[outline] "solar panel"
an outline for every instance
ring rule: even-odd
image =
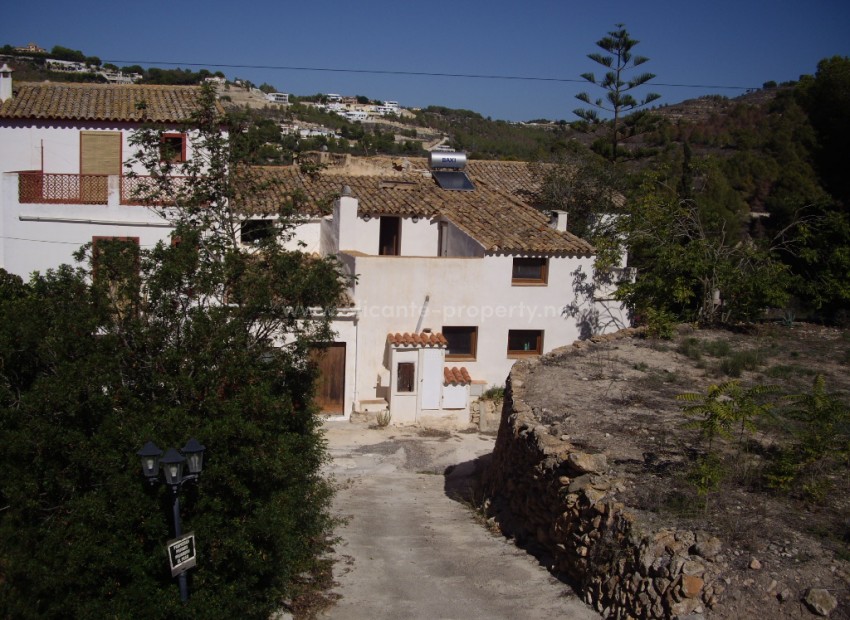
[[[442,189],[453,191],[472,191],[476,188],[464,172],[456,171],[432,171],[432,175]]]

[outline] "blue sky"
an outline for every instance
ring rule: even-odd
[[[835,55],[850,56],[850,3],[845,0],[718,0],[698,2],[691,0],[603,0],[593,3],[570,0],[529,0],[525,2],[462,0],[430,3],[322,0],[231,2],[212,0],[204,2],[150,0],[146,3],[42,0],[6,3],[0,23],[0,44],[23,45],[32,41],[48,49],[58,44],[122,65],[135,63],[167,67],[166,61],[196,71],[202,68],[275,86],[279,91],[302,95],[327,92],[396,100],[405,107],[433,105],[470,109],[495,119],[522,120],[542,118],[575,120],[576,93],[586,89],[594,98],[600,91],[580,82],[580,74],[599,69],[587,56],[605,33],[621,22],[640,43],[634,51],[651,59],[643,68],[657,75],[651,90],[663,95],[659,103],[673,103],[707,94],[737,95],[745,91],[715,86],[758,87],[768,80],[782,82],[815,72],[818,60]],[[261,68],[255,66],[555,78],[562,81],[463,78]]]

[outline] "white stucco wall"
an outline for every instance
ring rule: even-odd
[[[119,205],[118,176],[110,177],[109,205],[23,204],[18,203],[18,174],[4,173],[0,177],[0,267],[25,278],[35,271],[43,272],[63,264],[74,264],[73,253],[96,236],[138,237],[141,247],[152,247],[160,240],[167,240],[172,228],[154,209],[138,206]]]
[[[129,141],[138,125],[98,122],[77,122],[41,121],[5,120],[0,127],[0,172],[28,170],[42,170],[42,157],[44,173],[79,174],[80,168],[80,131],[106,131],[122,133],[122,160],[127,161],[135,152]],[[163,127],[163,131],[180,132],[180,126]],[[187,158],[192,158],[191,140],[187,140]],[[136,172],[143,173],[142,169]]]
[[[544,286],[513,286],[511,282],[513,256],[488,256],[480,258],[437,258],[354,256],[343,254],[343,263],[359,277],[351,289],[360,312],[358,360],[363,376],[381,376],[388,332],[414,332],[421,315],[423,327],[439,333],[444,326],[478,326],[477,352],[475,361],[446,361],[447,365],[466,366],[474,380],[484,380],[491,384],[502,385],[514,360],[507,355],[508,330],[543,330],[544,353],[579,339],[580,331],[574,319],[564,315],[563,310],[573,297],[572,274],[580,265],[590,269],[592,258],[583,257],[554,257],[550,259],[548,284]],[[364,399],[379,396],[373,382],[359,382],[358,397]]]
[[[438,225],[436,220],[429,220],[425,218],[421,218],[414,222],[412,218],[401,218],[401,235],[400,256],[436,257],[438,253]]]

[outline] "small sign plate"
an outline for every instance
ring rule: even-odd
[[[168,555],[172,576],[176,576],[188,569],[196,566],[196,555],[195,536],[193,532],[167,542]]]

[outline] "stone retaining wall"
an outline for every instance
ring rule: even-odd
[[[712,560],[721,552],[721,541],[705,533],[663,527],[654,522],[651,514],[634,512],[615,500],[624,483],[610,467],[603,453],[590,454],[551,434],[535,417],[530,406],[523,401],[528,376],[541,363],[535,359],[515,363],[507,382],[501,422],[491,464],[482,477],[486,508],[507,534],[537,553],[551,571],[569,576],[585,601],[607,618],[670,618],[697,614],[715,606],[726,585],[716,577],[719,569]]]

